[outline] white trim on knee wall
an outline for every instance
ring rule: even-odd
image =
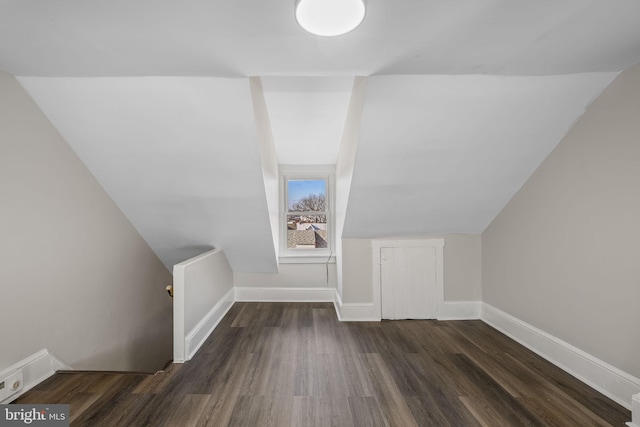
[[[481,320],[518,342],[588,385],[626,408],[631,409],[631,396],[640,392],[640,379],[633,376],[575,347],[568,343],[525,322],[486,303],[482,303]]]
[[[185,337],[185,342],[184,346],[185,352],[185,360],[189,360],[194,356],[202,345],[211,334],[233,305],[235,301],[234,296],[234,288],[231,288],[224,296]],[[175,363],[182,363],[184,360],[174,360]]]
[[[625,423],[630,427],[640,427],[640,393],[636,394],[632,397],[632,421],[629,423]]]
[[[2,394],[0,394],[0,404],[4,404],[9,403],[28,391],[54,374],[57,370],[71,370],[70,367],[47,349],[43,349],[5,369],[0,372],[0,381],[6,381],[5,387]],[[20,383],[15,392],[11,392],[9,382],[19,381]]]

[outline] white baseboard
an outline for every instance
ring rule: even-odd
[[[250,287],[235,287],[235,301],[240,302],[334,302],[335,288],[272,288]]]
[[[486,303],[482,303],[481,319],[485,322],[518,342],[575,377],[626,408],[631,410],[631,396],[640,392],[640,379],[633,376],[575,347],[570,344],[531,325]]]
[[[184,345],[185,360],[179,360],[174,353],[174,363],[182,363],[192,358],[214,330],[235,302],[333,302],[336,288],[270,288],[248,287],[234,287],[218,302],[196,326],[185,336]]]
[[[630,427],[640,427],[640,393],[636,394],[632,397],[632,422],[626,424]]]
[[[482,304],[480,301],[445,301],[442,305],[438,307],[437,320],[473,320],[480,319]]]
[[[373,303],[343,303],[337,290],[336,289],[335,294],[334,304],[339,321],[381,321],[380,314],[379,312],[376,316],[375,308]]]
[[[234,288],[231,288],[223,297],[205,316],[185,337],[185,350],[186,360],[190,360],[214,330],[225,315],[234,304]]]
[[[373,303],[343,303],[339,294],[336,289],[336,294],[334,304],[336,308],[336,312],[340,321],[380,321],[381,317],[380,313],[376,313],[375,307]],[[480,318],[482,303],[478,301],[445,301],[438,309],[437,320],[475,320]]]
[[[376,316],[373,303],[368,304],[366,303],[345,303],[340,307],[339,321],[381,321],[380,313]]]
[[[18,389],[15,393],[9,394],[7,388],[4,389],[5,393],[0,400],[0,404],[9,403],[54,374],[57,370],[71,370],[70,367],[47,349],[42,349],[36,353],[18,362],[6,369],[0,372],[0,381],[4,381],[4,379],[18,372],[22,372],[22,388]]]

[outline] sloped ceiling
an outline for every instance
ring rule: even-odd
[[[280,165],[327,165],[336,164],[354,81],[354,77],[308,77],[265,77],[261,79],[270,119],[274,142]]]
[[[88,79],[66,78],[19,78],[21,82],[78,155],[165,264],[171,266],[214,247],[223,248],[233,267],[239,271],[276,271],[275,253],[268,213],[249,85],[246,79],[154,77],[142,78],[106,78]]]
[[[300,135],[296,149],[279,149],[310,155],[318,144],[317,122],[327,121],[327,146],[336,147],[347,94],[341,84],[357,75],[369,76],[344,236],[367,237],[397,234],[481,231],[617,72],[640,62],[640,3],[636,0],[544,0],[532,2],[505,0],[423,0],[367,0],[367,19],[355,32],[336,38],[316,38],[298,28],[293,13],[294,0],[207,1],[203,0],[96,0],[92,1],[0,0],[0,68],[15,75],[168,267],[212,246],[224,248],[235,271],[276,271],[276,261],[260,164],[256,127],[248,78],[261,75],[276,144],[287,147]],[[319,100],[324,89],[327,103],[307,102],[308,111],[292,111],[292,105],[304,106],[303,98]],[[310,163],[295,156],[286,163]]]
[[[575,120],[583,114],[585,108],[615,76],[614,73],[535,77],[455,76],[381,76],[369,78],[343,237],[372,237],[434,233],[481,233],[566,133]]]

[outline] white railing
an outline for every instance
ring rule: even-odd
[[[174,362],[180,363],[191,359],[222,318],[233,304],[233,274],[226,257],[222,250],[216,249],[175,265],[173,269],[174,281],[173,287],[174,337]]]

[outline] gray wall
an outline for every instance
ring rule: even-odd
[[[369,303],[373,302],[373,272],[371,239],[342,239],[342,299],[343,303]]]
[[[280,263],[278,273],[252,273],[234,272],[233,277],[233,283],[235,287],[258,287],[262,288],[273,287],[308,288],[325,287],[332,288],[336,287],[336,263],[324,264],[325,263],[312,264]]]
[[[483,301],[533,325],[635,376],[640,377],[640,225],[640,66],[635,66],[621,74],[588,109],[566,136],[482,234],[482,271]]]
[[[481,301],[481,236],[477,234],[448,234],[440,236],[433,236],[445,239],[444,256],[444,301]]]
[[[45,347],[76,369],[156,371],[172,358],[172,306],[164,288],[172,279],[171,275],[26,93],[13,76],[0,72],[0,287],[1,291],[0,330],[0,371]]]
[[[444,285],[445,301],[479,301],[481,293],[481,235],[467,234],[446,234],[434,236],[412,236],[406,238],[441,238],[445,240],[444,255]],[[365,303],[373,301],[372,253],[371,239],[343,239],[342,243],[343,253],[343,288],[342,299],[344,303]]]

